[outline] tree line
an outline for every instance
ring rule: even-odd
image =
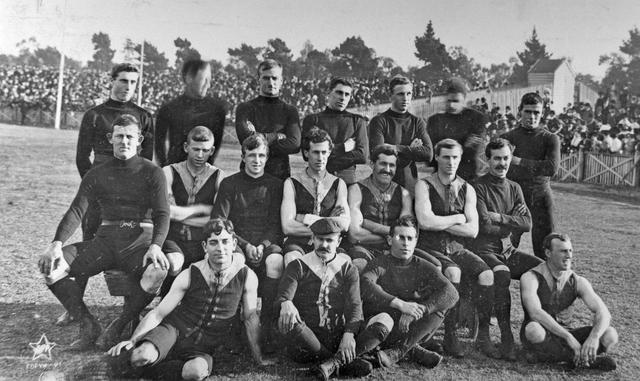
[[[360,36],[350,36],[333,49],[319,50],[308,39],[296,57],[285,41],[277,37],[267,40],[266,46],[254,46],[243,43],[227,50],[229,59],[226,65],[215,59],[210,60],[213,72],[221,70],[240,76],[252,76],[259,61],[271,57],[281,62],[288,74],[304,79],[318,79],[330,75],[363,78],[389,77],[398,74],[407,75],[416,80],[432,84],[438,84],[454,75],[464,78],[473,86],[488,87],[500,87],[506,85],[526,85],[528,71],[539,58],[551,58],[552,54],[540,40],[535,28],[524,43],[524,47],[506,62],[484,66],[475,61],[462,46],[448,46],[437,36],[432,22],[428,21],[424,33],[414,38],[415,50],[414,54],[422,64],[404,70],[390,57],[378,56],[373,48],[369,47]],[[637,27],[629,31],[629,38],[623,41],[618,52],[601,55],[599,64],[609,66],[602,81],[598,81],[588,74],[578,74],[577,79],[599,90],[612,87],[640,94],[640,32]],[[42,46],[32,37],[16,44],[19,51],[18,56],[0,54],[0,65],[58,66],[60,54],[56,47]],[[191,58],[201,58],[201,54],[187,38],[179,37],[174,40],[175,58],[171,66],[169,58],[152,43],[145,40],[144,50],[145,70],[160,71],[181,67],[184,61]],[[112,67],[116,50],[112,48],[110,36],[102,31],[92,34],[93,54],[92,59],[86,63],[88,68],[104,71]],[[142,44],[127,39],[123,47],[125,60],[134,61],[139,59]],[[66,65],[77,70],[84,65],[79,61],[66,57]]]

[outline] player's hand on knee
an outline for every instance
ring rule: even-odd
[[[118,357],[123,349],[127,351],[132,349],[134,344],[132,341],[128,340],[127,341],[123,341],[115,345],[107,351],[107,355],[108,354],[114,357]]]
[[[41,273],[47,275],[51,274],[52,271],[57,268],[63,256],[62,249],[62,243],[59,241],[53,241],[41,255],[38,262],[39,268]]]
[[[278,324],[280,331],[284,333],[288,333],[296,324],[302,322],[297,308],[293,305],[292,301],[286,301],[281,303],[280,318],[279,316]]]
[[[259,262],[257,248],[253,245],[249,243],[248,242],[245,248],[244,247],[245,256],[248,262],[254,264],[258,262]]]
[[[423,305],[413,302],[409,302],[401,301],[399,310],[404,314],[412,316],[415,320],[420,319],[423,315],[426,309]]]
[[[147,265],[148,263],[152,263],[156,269],[161,268],[159,269],[167,270],[169,266],[169,262],[159,246],[155,244],[151,244],[149,248],[145,254],[143,258],[143,267]]]

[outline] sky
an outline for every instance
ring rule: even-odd
[[[421,65],[415,55],[414,37],[424,34],[428,21],[432,20],[437,37],[448,47],[463,46],[472,58],[484,65],[506,62],[524,48],[524,41],[530,37],[533,27],[554,58],[567,57],[572,59],[572,65],[576,72],[602,77],[607,67],[598,65],[599,56],[617,51],[623,40],[628,38],[630,30],[640,24],[640,0],[538,0],[534,1],[496,0],[463,1],[459,0],[342,0],[50,0],[0,0],[0,53],[17,54],[16,43],[33,35],[41,46],[56,46],[72,58],[84,61],[91,59],[93,52],[91,37],[98,30],[109,34],[118,61],[126,38],[138,41],[145,39],[157,46],[173,62],[175,55],[174,38],[186,36],[205,58],[228,62],[227,50],[245,43],[255,46],[265,46],[268,39],[279,37],[284,40],[297,57],[307,39],[319,50],[332,49],[351,36],[361,36],[367,45],[375,50],[377,55],[391,57],[403,68]]]

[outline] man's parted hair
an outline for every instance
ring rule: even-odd
[[[313,127],[306,133],[302,140],[302,150],[310,150],[310,144],[313,143],[315,144],[324,142],[325,141],[329,142],[329,149],[333,150],[334,146],[333,142],[330,136],[326,131],[321,129],[317,127]]]
[[[185,61],[182,67],[181,74],[183,81],[187,82],[186,81],[187,76],[193,77],[201,70],[209,66],[209,63],[203,60],[198,58],[199,59],[192,59]]]
[[[405,216],[400,216],[397,220],[393,221],[390,227],[390,236],[394,236],[396,227],[411,227],[415,229],[416,233],[416,239],[419,234],[419,228],[416,219],[411,215],[403,215]]]
[[[374,164],[378,159],[381,154],[383,154],[389,156],[394,156],[398,159],[398,152],[397,148],[393,145],[384,143],[386,144],[381,144],[375,147],[371,154],[371,160]]]
[[[461,145],[455,140],[450,138],[447,138],[440,141],[435,145],[434,149],[434,153],[436,156],[440,155],[441,150],[444,149],[452,149],[456,147],[462,152],[463,150]]]
[[[399,75],[396,75],[390,80],[389,85],[389,94],[393,94],[395,86],[400,85],[413,85],[412,83],[407,77]]]
[[[196,142],[207,142],[212,141],[215,145],[215,140],[214,136],[212,132],[208,127],[202,126],[197,126],[190,130],[187,136],[186,141],[188,145],[191,141]]]
[[[269,152],[269,145],[267,140],[265,136],[261,133],[255,133],[246,138],[243,142],[241,146],[241,152],[243,156],[247,151],[250,151],[262,146],[266,147],[266,152],[268,156]]]
[[[236,237],[233,224],[230,220],[219,218],[215,218],[208,221],[203,228],[204,238],[205,236],[205,241],[213,234],[219,235],[224,229],[235,238]]]
[[[353,88],[353,84],[351,82],[344,78],[340,77],[336,77],[331,80],[331,81],[329,85],[329,91],[331,92],[337,85],[341,85]]]
[[[487,158],[491,158],[491,151],[494,150],[501,149],[505,147],[509,147],[511,153],[513,153],[514,147],[509,141],[503,138],[495,138],[497,139],[492,139],[487,145],[485,148],[485,155]]]
[[[111,79],[114,80],[117,78],[120,72],[132,72],[138,74],[139,74],[139,70],[138,67],[130,63],[122,63],[114,66],[111,71]]]
[[[276,60],[272,59],[267,59],[261,62],[260,62],[257,68],[257,72],[259,76],[260,75],[262,71],[269,70],[274,68],[278,68],[282,69],[283,68],[281,63]]]
[[[570,237],[566,234],[558,233],[553,233],[553,232],[549,234],[543,239],[543,248],[549,250],[551,250],[552,240],[557,239],[564,242],[569,242],[571,241]]]
[[[119,116],[113,121],[113,122],[111,126],[111,131],[112,133],[115,126],[124,127],[125,127],[133,125],[137,126],[138,134],[142,135],[142,132],[140,123],[136,117],[130,114],[123,114]]]
[[[524,105],[535,105],[539,104],[544,105],[544,101],[542,97],[537,93],[533,92],[530,92],[523,95],[519,106],[518,109],[520,111],[522,110]]]

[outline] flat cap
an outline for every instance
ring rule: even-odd
[[[323,235],[335,233],[339,233],[343,230],[335,220],[326,218],[323,218],[318,220],[311,225],[310,226],[310,230],[316,235]]]

